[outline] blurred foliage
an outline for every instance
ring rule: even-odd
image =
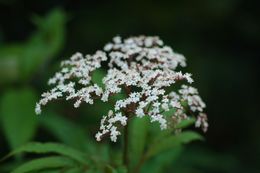
[[[64,41],[65,29],[64,25],[66,20],[64,12],[59,9],[55,9],[48,14],[45,18],[34,16],[33,21],[37,28],[30,38],[22,43],[8,44],[0,48],[0,65],[2,85],[7,88],[0,101],[1,119],[4,134],[12,152],[3,158],[3,161],[12,156],[24,156],[15,160],[24,163],[14,169],[9,165],[2,170],[13,170],[14,173],[39,172],[92,172],[122,173],[127,171],[122,165],[121,154],[120,150],[109,147],[107,143],[98,145],[94,143],[93,139],[88,138],[86,130],[79,125],[68,120],[57,114],[52,112],[48,112],[37,121],[34,111],[37,95],[34,89],[29,87],[29,83],[33,76],[37,71],[60,51]],[[146,137],[149,131],[147,119],[144,118],[139,120],[134,120],[130,129],[131,148],[130,171],[133,172],[140,171],[141,164],[165,150],[168,150],[184,143],[202,138],[194,132],[185,132],[173,137],[171,132],[161,135],[162,144],[158,145],[157,141],[153,142],[151,146],[147,142]],[[64,144],[54,143],[27,143],[32,140],[37,131],[38,123],[57,139]],[[23,153],[48,154],[47,156],[37,158],[27,162]],[[93,73],[93,80],[102,85],[101,80],[105,73],[103,69]],[[6,87],[14,83],[20,83],[21,87],[14,89],[9,89],[13,87]],[[114,97],[114,99],[125,97],[119,94]],[[99,104],[95,112],[101,113]],[[95,111],[95,106],[90,108]],[[107,104],[108,109],[112,106]],[[161,133],[157,133],[159,137]],[[117,153],[112,155],[109,153]],[[51,154],[57,154],[52,156]]]
[[[55,9],[46,16],[44,17],[34,16],[33,21],[37,27],[33,33],[26,41],[19,43],[13,43],[3,44],[0,48],[0,87],[4,90],[1,90],[0,109],[0,121],[3,133],[9,145],[9,149],[14,149],[23,145],[33,139],[37,131],[39,124],[34,112],[34,106],[38,97],[35,90],[30,85],[30,81],[38,70],[43,67],[43,65],[56,55],[61,49],[63,45],[65,36],[65,15],[63,11],[59,9]]]
[[[44,18],[41,18],[37,16],[33,16],[33,21],[37,27],[37,29],[25,42],[19,43],[12,43],[0,47],[0,73],[1,83],[14,82],[24,82],[37,72],[38,68],[42,66],[46,62],[55,56],[59,51],[61,49],[64,42],[64,34],[65,15],[63,11],[56,9],[58,10],[54,10]]]
[[[0,48],[0,71],[1,85],[7,85],[6,90],[0,101],[1,121],[4,133],[11,148],[11,150],[27,142],[32,139],[36,131],[37,125],[37,121],[34,116],[35,115],[33,106],[37,100],[37,96],[35,93],[34,89],[30,88],[27,82],[45,62],[54,57],[62,47],[64,36],[65,13],[58,9],[53,11],[44,18],[34,16],[34,20],[37,25],[37,29],[28,40],[23,43],[9,44]],[[21,83],[21,89],[11,89],[12,87],[8,86],[9,82]]]
[[[158,35],[169,45],[186,56],[188,60],[188,70],[193,74],[200,92],[208,106],[210,125],[209,131],[206,135],[206,141],[202,143],[193,143],[187,146],[180,145],[191,140],[201,138],[197,133],[193,133],[187,130],[181,135],[164,138],[172,132],[160,133],[156,125],[148,128],[146,119],[135,119],[131,125],[130,158],[130,171],[135,171],[140,163],[144,162],[140,172],[145,173],[165,173],[169,172],[186,173],[199,173],[203,172],[216,173],[230,173],[259,172],[260,148],[259,125],[260,121],[258,108],[259,104],[258,93],[260,31],[258,1],[235,0],[161,1],[136,0],[126,1],[82,1],[60,0],[46,1],[0,0],[0,142],[0,158],[5,157],[9,152],[8,158],[0,162],[0,172],[9,172],[14,169],[18,172],[67,172],[80,173],[85,172],[126,173],[126,169],[122,165],[120,149],[120,143],[112,144],[108,142],[96,143],[94,135],[101,116],[112,106],[99,102],[93,107],[88,105],[78,110],[73,109],[68,103],[52,104],[43,115],[37,117],[33,111],[35,101],[46,85],[46,81],[57,67],[61,57],[68,57],[76,51],[91,53],[100,48],[114,36],[118,34],[124,36],[144,34],[149,35]],[[104,72],[101,70],[94,74],[95,81],[100,82]],[[181,123],[175,128],[186,127],[195,122],[191,120]],[[115,99],[124,97],[124,95],[116,95]]]
[[[10,90],[6,91],[5,95],[2,97],[1,102],[0,111],[1,109],[1,121],[4,133],[11,148],[12,149],[14,149],[26,143],[31,140],[34,135],[36,131],[37,123],[37,119],[33,118],[35,114],[33,109],[31,106],[35,104],[37,98],[35,92],[31,89],[23,89],[21,90]]]

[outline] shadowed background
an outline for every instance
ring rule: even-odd
[[[41,92],[47,88],[46,81],[56,70],[60,60],[67,58],[77,51],[84,53],[93,53],[117,35],[124,37],[136,35],[157,35],[177,52],[183,53],[187,59],[188,66],[185,70],[191,72],[195,81],[194,85],[198,88],[202,97],[207,104],[207,110],[210,125],[209,130],[205,135],[206,141],[202,143],[186,146],[182,155],[169,168],[169,172],[188,172],[231,173],[258,172],[260,168],[257,164],[260,160],[260,128],[258,79],[259,75],[259,50],[260,40],[259,7],[256,0],[217,0],[157,1],[153,0],[111,1],[56,0],[48,1],[43,0],[39,1],[0,0],[0,116],[1,120],[0,141],[0,157],[4,156],[12,149],[29,140],[40,140],[45,141],[56,140],[53,136],[41,126],[31,109]],[[51,105],[61,113],[69,111],[68,116],[76,122],[90,126],[101,118],[90,118],[87,114],[96,114],[88,110],[75,110],[67,103]],[[65,105],[67,110],[61,110]]]

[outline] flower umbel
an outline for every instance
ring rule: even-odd
[[[111,97],[111,96],[122,92],[126,93],[127,97],[116,101],[114,105],[114,110],[110,110],[101,120],[100,128],[96,136],[97,141],[100,141],[104,135],[109,134],[111,140],[115,142],[120,134],[120,126],[126,126],[131,117],[136,117],[141,118],[145,116],[149,117],[151,122],[158,122],[162,130],[172,125],[172,123],[177,123],[173,119],[179,122],[192,116],[197,117],[195,127],[201,127],[205,132],[208,126],[207,117],[203,110],[206,106],[202,100],[196,88],[186,85],[194,82],[190,73],[183,73],[180,71],[176,71],[176,68],[186,66],[186,60],[184,56],[175,52],[169,47],[164,45],[162,40],[157,37],[145,37],[147,36],[131,37],[123,40],[118,36],[113,38],[112,42],[105,45],[104,51],[97,51],[96,54],[83,56],[80,52],[75,54],[69,59],[61,63],[61,70],[55,74],[55,76],[49,80],[49,84],[55,86],[49,91],[42,94],[42,98],[36,105],[36,114],[41,114],[41,107],[45,105],[50,101],[60,98],[64,98],[67,100],[75,99],[74,107],[79,107],[83,102],[93,104],[95,99],[100,99],[106,103]],[[108,62],[108,68],[107,73],[103,80],[104,88],[93,82],[92,75],[95,70],[101,67],[103,61]],[[181,86],[180,89],[169,92],[168,89],[172,86]],[[170,111],[174,112],[170,117],[163,114]]]

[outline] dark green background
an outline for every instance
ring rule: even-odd
[[[174,163],[176,167],[186,165],[202,172],[222,173],[228,172],[232,173],[259,172],[260,168],[260,143],[259,86],[258,82],[259,74],[260,26],[259,6],[256,0],[183,0],[161,1],[149,0],[114,1],[52,0],[48,1],[44,0],[35,1],[0,0],[0,47],[5,47],[14,43],[24,43],[37,29],[31,21],[33,15],[43,16],[53,9],[59,7],[66,13],[65,38],[60,46],[50,55],[54,57],[38,67],[30,76],[18,80],[12,73],[16,72],[5,70],[0,65],[0,97],[10,90],[19,90],[25,85],[35,89],[38,96],[46,87],[46,80],[51,76],[60,60],[68,57],[75,52],[92,53],[97,49],[101,49],[106,42],[110,41],[113,36],[118,35],[125,37],[135,35],[158,35],[168,45],[178,52],[182,53],[187,57],[188,66],[186,70],[192,73],[195,80],[194,85],[199,88],[201,94],[207,104],[207,110],[210,125],[209,130],[206,134],[206,142],[187,146],[180,159]],[[0,131],[0,157],[10,151],[4,133]],[[39,128],[36,134],[35,140],[52,140],[44,130]],[[84,114],[72,116],[81,116],[75,120],[84,119]],[[90,118],[84,120],[90,123]],[[69,111],[75,111],[70,107]]]

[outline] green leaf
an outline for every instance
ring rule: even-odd
[[[25,145],[16,149],[9,154],[3,159],[5,159],[11,156],[21,153],[25,152],[30,153],[42,154],[51,153],[60,154],[60,155],[68,157],[83,164],[87,164],[88,162],[88,160],[86,156],[79,151],[65,145],[56,143],[45,143],[33,142]]]
[[[94,142],[90,139],[88,138],[89,134],[83,128],[69,120],[52,112],[47,112],[42,114],[39,118],[41,125],[58,139],[62,142],[74,148],[75,148],[89,152],[95,148]]]
[[[213,172],[221,172],[225,173],[234,172],[234,170],[239,170],[237,169],[241,163],[240,162],[236,157],[231,154],[226,154],[213,151],[212,151],[208,149],[204,146],[198,145],[190,145],[187,147],[185,147],[185,149],[180,156],[175,162],[171,164],[168,170],[175,170],[175,172],[182,172],[186,173],[195,172],[201,172],[203,169],[203,172],[212,172],[212,170],[214,170]],[[235,171],[238,172],[240,171]]]
[[[92,79],[92,81],[100,86],[100,87],[105,88],[105,86],[102,81],[103,77],[107,76],[106,75],[106,74],[105,70],[104,70],[100,68],[96,70],[93,72]]]
[[[38,26],[37,30],[31,35],[29,39],[23,42],[7,44],[0,47],[0,80],[1,83],[28,79],[35,74],[35,72],[39,70],[39,67],[44,65],[44,63],[52,58],[60,51],[63,46],[65,35],[65,13],[60,9],[54,9],[45,17],[35,17],[34,19]]]
[[[40,171],[40,170],[34,171],[29,173],[60,173],[61,171],[60,169],[62,169],[62,168],[55,168],[55,169],[51,169],[51,170],[50,169],[47,169],[47,170],[42,170]],[[64,171],[62,170],[62,171]]]
[[[173,115],[176,111],[176,108],[173,108],[168,111],[162,113],[164,116],[169,117]]]
[[[126,167],[122,166],[121,166],[116,169],[117,173],[127,173],[128,172]]]
[[[148,117],[145,117],[141,118],[135,118],[131,121],[130,126],[130,133],[129,137],[130,143],[130,150],[129,155],[130,159],[130,169],[134,167],[138,162],[141,158],[144,153],[144,151],[146,143],[146,139],[148,131],[149,123],[149,119]]]
[[[56,168],[72,167],[76,165],[76,163],[72,160],[68,158],[59,156],[51,156],[53,157],[48,157],[37,159],[35,159],[20,166],[13,171],[11,172],[14,173],[24,173],[34,171],[38,171],[43,169]]]
[[[0,46],[0,84],[5,83],[12,82],[19,79],[20,75],[20,71],[19,70],[20,66],[19,61],[19,56],[23,51],[23,47],[19,45],[14,44],[10,44],[7,46]]]
[[[178,129],[186,128],[187,127],[195,123],[196,119],[193,117],[191,117],[191,118],[183,120],[178,124],[177,124],[175,128]]]
[[[0,106],[2,126],[5,136],[9,144],[12,149],[16,148],[26,143],[32,139],[35,133],[37,126],[37,118],[34,112],[34,107],[36,100],[36,95],[32,89],[27,88],[19,90],[10,90],[5,93],[1,99]]]
[[[89,171],[84,171],[84,168],[82,167],[72,167],[74,168],[70,168],[64,171],[64,173],[82,173],[86,172],[86,173]]]
[[[165,169],[169,167],[171,165],[176,162],[176,161],[182,153],[183,151],[183,147],[181,146],[176,146],[175,148],[169,151],[163,152],[159,154],[153,159],[148,160],[142,167],[141,169],[141,173],[148,173],[146,172],[153,173],[162,173],[166,172]]]
[[[23,77],[27,77],[35,73],[42,64],[48,60],[52,58],[59,52],[63,45],[65,36],[65,12],[60,9],[54,9],[45,17],[40,18],[38,17],[34,17],[34,23],[38,24],[38,29],[31,37],[24,46],[24,51],[21,58],[21,68]]]
[[[146,157],[147,158],[149,158],[158,154],[162,152],[170,149],[180,145],[188,143],[195,140],[202,140],[203,138],[202,136],[195,132],[190,131],[186,131],[176,135],[162,138],[162,139],[154,141],[150,146],[147,152]]]

